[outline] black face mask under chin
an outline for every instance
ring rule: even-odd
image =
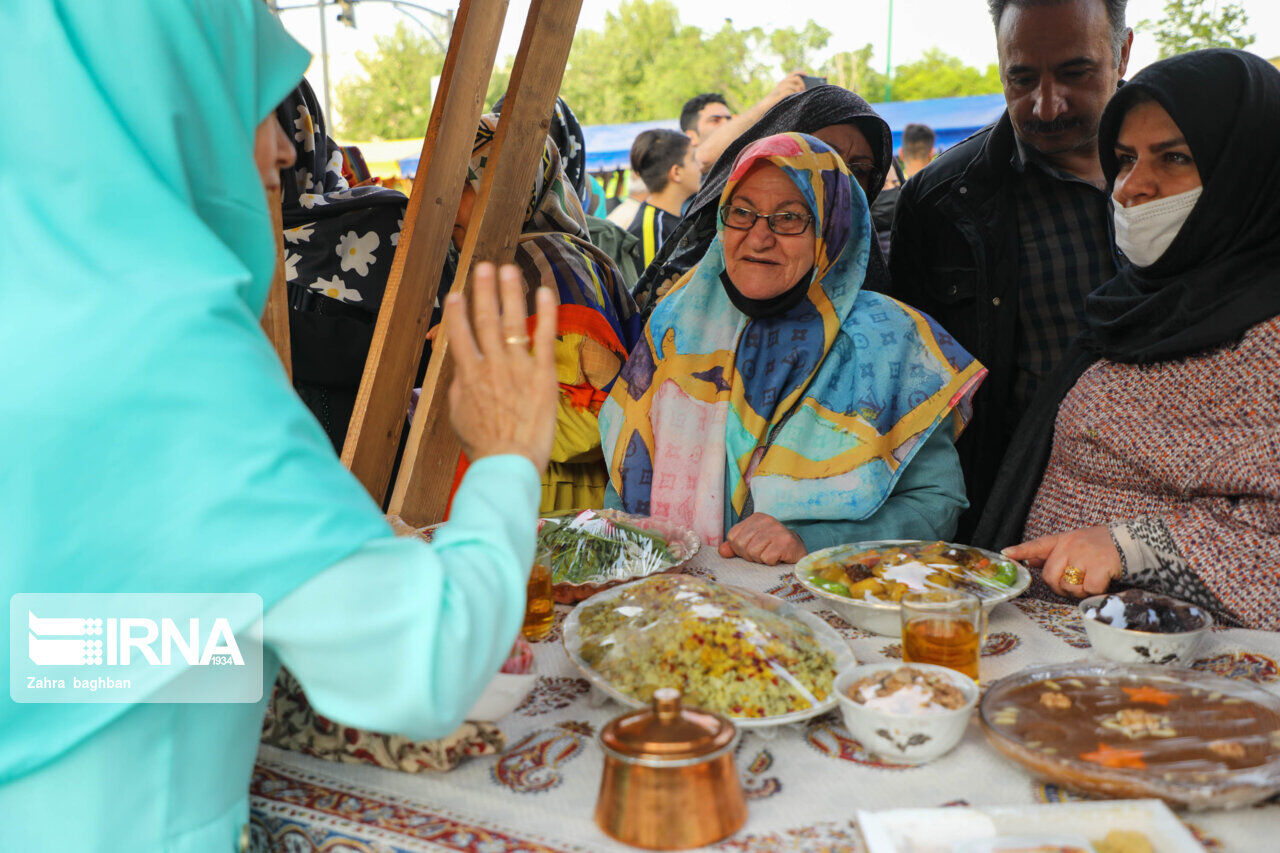
[[[751,319],[761,319],[782,315],[799,305],[807,293],[813,274],[811,267],[793,287],[776,296],[764,299],[749,298],[740,292],[730,279],[727,271],[721,271],[720,280],[731,303],[740,311]]]

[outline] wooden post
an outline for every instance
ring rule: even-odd
[[[471,267],[482,260],[503,263],[512,261],[545,143],[581,7],[581,0],[532,0],[506,98],[460,260],[453,290],[464,293],[469,290]],[[453,374],[447,338],[442,334],[437,337],[388,511],[415,527],[443,520],[459,455],[459,446],[448,421],[447,390]]]
[[[287,375],[292,382],[291,345],[287,290],[284,271],[283,236],[281,198],[279,190],[268,192],[268,202],[276,245],[276,265],[261,323],[264,330],[283,363]]]
[[[440,277],[446,256],[477,127],[495,58],[509,0],[461,0],[398,245],[379,314],[341,458],[379,504],[387,491]]]

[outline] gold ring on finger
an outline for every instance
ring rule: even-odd
[[[1067,584],[1074,585],[1082,584],[1085,576],[1083,570],[1069,564],[1064,570],[1063,575],[1063,582]]]
[[[527,346],[530,342],[530,337],[526,335],[510,335],[505,338],[505,343],[509,345],[514,345]]]

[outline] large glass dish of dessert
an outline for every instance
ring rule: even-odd
[[[1078,662],[1032,668],[993,683],[979,705],[980,720],[991,742],[999,751],[1045,779],[1088,794],[1121,798],[1156,797],[1174,806],[1198,809],[1239,807],[1255,803],[1280,791],[1280,698],[1254,685],[1194,671],[1143,664],[1124,665]]]

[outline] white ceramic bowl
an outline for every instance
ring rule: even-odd
[[[531,691],[538,677],[532,666],[530,673],[520,674],[498,673],[486,687],[464,719],[487,722],[497,722],[514,711]]]
[[[840,561],[866,551],[892,545],[915,544],[914,540],[881,540],[840,545],[814,552],[805,556],[795,567],[794,574],[801,585],[811,593],[829,603],[835,612],[856,627],[884,636],[901,637],[900,604],[892,601],[857,599],[830,592],[815,585],[807,578],[813,565],[834,561]],[[982,598],[983,608],[988,617],[996,605],[1020,595],[1031,582],[1030,572],[1025,566],[999,554],[976,548],[991,559],[1015,564],[1018,571],[1018,580],[1009,588]],[[954,545],[959,548],[970,548],[974,546]]]
[[[1100,604],[1108,595],[1102,594],[1083,599],[1078,606],[1087,636],[1093,649],[1105,658],[1122,663],[1138,663],[1188,665],[1195,660],[1199,649],[1213,624],[1213,617],[1203,608],[1197,607],[1205,622],[1199,627],[1185,632],[1171,633],[1150,632],[1116,627],[1087,615],[1090,608]],[[1157,596],[1180,604],[1186,603],[1168,596]]]
[[[928,664],[886,662],[860,665],[842,670],[835,679],[834,688],[846,728],[867,750],[890,762],[904,764],[921,764],[938,758],[953,748],[963,737],[980,691],[976,683],[963,674],[944,667]],[[920,671],[944,677],[960,689],[967,701],[961,708],[933,714],[921,715],[894,714],[870,708],[851,699],[846,692],[853,683],[886,670],[894,670],[903,666],[909,666]]]

